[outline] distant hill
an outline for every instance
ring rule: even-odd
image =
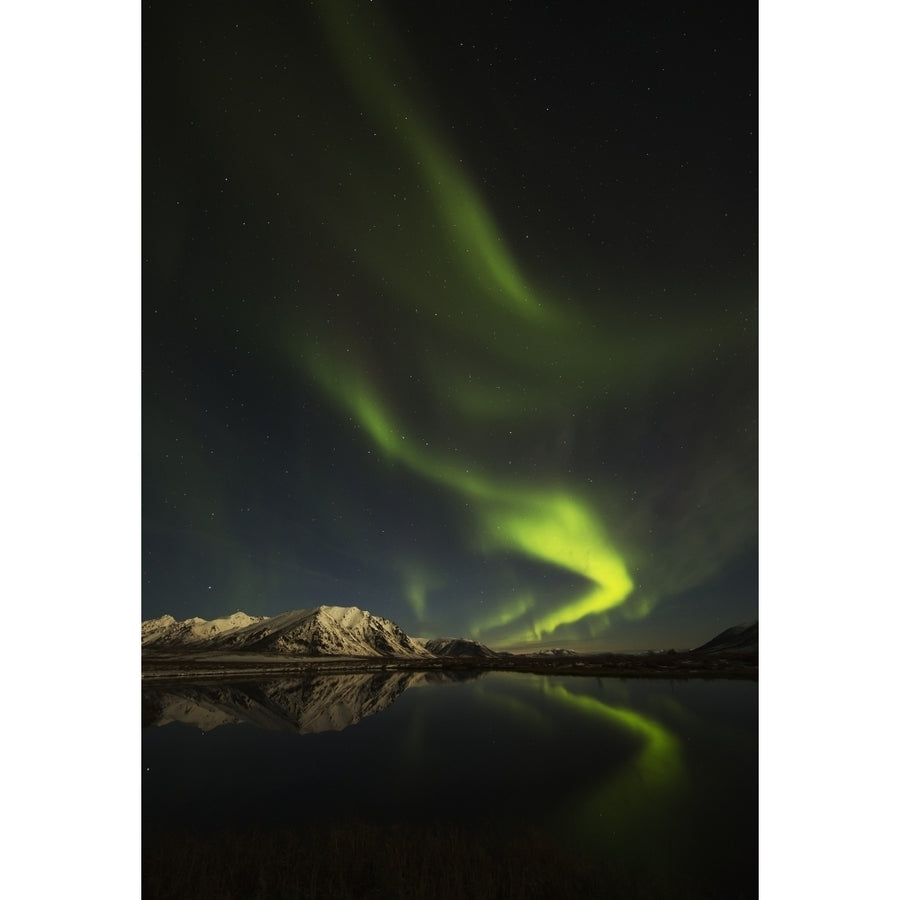
[[[338,656],[355,657],[395,657],[431,659],[437,657],[492,657],[500,655],[477,641],[455,638],[429,639],[411,638],[395,623],[355,607],[320,606],[315,608],[290,611],[273,617],[252,617],[241,612],[210,621],[195,617],[179,622],[169,615],[142,622],[142,649],[152,652],[175,653],[205,651],[230,652],[240,651],[302,657]]]
[[[481,643],[475,640],[456,638],[436,638],[434,639],[416,639],[418,643],[422,644],[429,653],[439,656],[477,658],[497,658],[500,654]]]
[[[727,629],[693,651],[698,652],[720,653],[724,652],[747,653],[758,652],[759,647],[758,636],[758,621],[741,624]]]

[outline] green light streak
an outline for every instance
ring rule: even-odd
[[[635,422],[634,412],[648,394],[692,383],[694,372],[741,334],[737,318],[721,313],[721,322],[687,313],[637,321],[631,311],[640,307],[643,288],[585,268],[555,283],[515,254],[487,200],[476,172],[467,172],[435,113],[440,105],[418,86],[427,83],[375,6],[325,0],[314,6],[347,94],[344,114],[319,109],[309,91],[307,115],[327,154],[299,130],[291,150],[306,148],[305,168],[316,177],[300,177],[293,158],[274,156],[259,167],[273,179],[272,189],[292,191],[297,207],[310,210],[330,234],[338,266],[324,283],[310,282],[310,289],[327,294],[327,316],[318,317],[319,303],[300,303],[286,318],[281,337],[293,363],[300,354],[319,383],[361,424],[383,455],[461,498],[473,515],[472,550],[520,555],[580,576],[589,583],[574,598],[550,604],[542,597],[513,601],[499,613],[472,623],[473,632],[496,644],[534,641],[578,622],[595,637],[610,623],[609,612],[643,619],[662,595],[700,582],[732,555],[744,531],[753,531],[752,490],[731,525],[718,512],[703,519],[710,526],[695,543],[693,522],[656,542],[646,541],[651,529],[658,533],[653,485],[641,484],[640,505],[618,494],[636,485],[599,477],[589,488],[567,486],[546,473],[571,471],[566,450],[552,443],[573,421],[584,422],[601,456],[614,442],[652,440],[656,422]],[[402,428],[413,419],[386,404],[404,390],[424,414],[417,435]],[[404,575],[403,593],[414,614],[423,618],[430,588]],[[502,440],[520,465],[518,478],[492,472],[488,463]],[[684,493],[699,494],[722,452],[717,444]],[[391,344],[353,339],[361,318],[363,329],[372,321]],[[709,500],[710,509],[736,491],[726,483]],[[454,434],[461,453],[441,446],[439,434]],[[378,312],[367,319],[356,308],[371,299]],[[583,441],[573,461],[584,473]],[[656,487],[666,506],[669,482]],[[285,81],[285,93],[307,87]]]
[[[426,613],[426,586],[420,582],[414,582],[407,585],[406,594],[406,598],[414,612],[420,620],[424,618]]]
[[[359,421],[386,456],[398,460],[418,474],[453,491],[469,500],[479,520],[483,549],[513,551],[577,574],[595,584],[587,593],[525,624],[528,604],[508,608],[505,614],[511,617],[503,625],[521,624],[517,631],[505,635],[507,640],[539,639],[554,632],[559,627],[614,608],[624,602],[634,587],[624,561],[609,541],[600,522],[584,504],[562,491],[520,486],[472,472],[470,467],[450,462],[428,452],[393,422],[369,385],[349,372],[319,363],[315,366],[319,379]]]
[[[421,565],[415,562],[402,562],[397,566],[404,583],[404,595],[418,621],[423,621],[426,616],[426,604],[428,592],[443,585],[444,579],[431,574]]]
[[[595,834],[609,828],[618,839],[630,831],[638,839],[647,833],[653,822],[660,827],[669,827],[667,816],[674,802],[686,790],[687,778],[679,740],[659,724],[633,710],[609,706],[593,697],[574,693],[564,687],[545,678],[543,685],[544,694],[563,705],[622,729],[639,738],[643,745],[638,755],[619,770],[611,781],[606,779],[593,790],[562,810],[560,815],[561,827],[572,830],[574,834]]]
[[[470,629],[476,638],[480,637],[483,633],[492,631],[515,622],[526,615],[536,604],[536,599],[532,592],[522,592],[510,601],[500,601],[492,600],[492,612],[483,614],[478,621],[470,623]]]
[[[377,120],[415,167],[420,170],[432,197],[433,214],[443,228],[445,253],[453,256],[452,269],[467,272],[482,298],[527,318],[546,317],[509,251],[486,206],[459,165],[454,161],[417,110],[411,92],[402,88],[412,68],[408,61],[404,67],[396,62],[405,56],[384,21],[377,20],[375,30],[382,42],[381,53],[373,53],[372,32],[364,30],[363,16],[339,0],[328,0],[318,6],[326,31],[345,77],[366,106],[368,113]]]
[[[681,755],[680,744],[677,738],[652,720],[632,710],[613,707],[587,695],[573,693],[560,684],[552,684],[546,679],[543,688],[545,694],[566,705],[620,727],[638,736],[643,742],[643,749],[633,764],[633,770],[644,786],[653,791],[667,790],[680,785],[685,777]]]
[[[539,638],[551,634],[560,626],[578,621],[587,616],[604,612],[622,603],[631,592],[633,585],[622,558],[611,546],[599,522],[586,507],[565,494],[531,491],[517,496],[514,509],[494,508],[485,510],[488,532],[500,548],[512,548],[533,557],[579,574],[598,585],[587,594],[535,620],[531,632]],[[511,639],[527,639],[528,632],[520,632]]]
[[[477,281],[486,280],[495,290],[486,294],[517,313],[531,317],[538,317],[541,313],[540,305],[533,300],[532,294],[486,208],[464,175],[424,130],[412,132],[413,144],[419,151],[425,163],[426,173],[436,189],[437,210],[442,219],[445,230],[452,241],[459,265]]]

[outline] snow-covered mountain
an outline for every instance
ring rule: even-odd
[[[287,612],[222,636],[216,642],[224,649],[240,649],[299,656],[423,656],[422,648],[411,640],[395,623],[354,607],[321,606],[314,609]]]
[[[201,644],[217,636],[261,622],[266,617],[252,617],[240,611],[229,616],[210,620],[194,617],[178,623],[170,614],[142,622],[142,646],[155,645],[161,646],[192,645]]]
[[[328,656],[433,658],[437,656],[496,656],[493,651],[478,642],[459,639],[412,639],[395,623],[355,607],[320,606],[312,609],[295,610],[272,617],[253,617],[240,612],[227,617],[208,621],[195,617],[181,622],[168,615],[142,623],[142,648],[157,651],[176,652],[180,650],[201,651],[238,651],[306,657]]]

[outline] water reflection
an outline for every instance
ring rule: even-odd
[[[648,716],[627,708],[613,706],[591,695],[580,693],[562,684],[545,682],[542,687],[545,693],[557,702],[605,725],[632,735],[641,743],[635,753],[613,772],[603,772],[585,783],[582,791],[562,801],[556,816],[558,826],[575,842],[608,845],[614,840],[621,849],[620,855],[635,856],[635,847],[646,846],[654,832],[674,829],[679,807],[683,800],[687,785],[681,742],[675,734]],[[662,868],[664,876],[669,874],[670,860],[655,855],[644,862],[645,867],[655,870]]]
[[[143,692],[143,725],[161,726],[176,722],[195,726],[205,733],[223,725],[250,724],[266,730],[309,734],[343,730],[364,718],[383,711],[411,686],[427,683],[454,683],[481,677],[481,672],[470,675],[427,672],[378,672],[251,680],[229,683],[210,682],[206,683],[176,682],[163,687],[146,687]]]
[[[740,873],[751,897],[756,855],[757,755],[756,683],[581,678],[495,673],[473,679],[445,678],[433,673],[380,672],[229,683],[180,683],[145,688],[145,771],[144,822],[166,830],[174,824],[205,834],[224,827],[339,828],[349,821],[416,830],[438,825],[464,829],[479,844],[475,831],[524,837],[530,834],[604,868],[612,863],[652,875],[657,884],[671,881],[705,887],[710,896],[738,896],[731,890],[716,894],[719,872]]]

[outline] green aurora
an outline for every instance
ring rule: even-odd
[[[755,382],[755,283],[706,278],[699,291],[688,275],[633,277],[584,252],[576,266],[554,219],[528,212],[527,234],[502,189],[489,190],[481,153],[446,119],[437,73],[376,4],[322,3],[292,31],[255,19],[233,57],[206,39],[203,63],[186,61],[177,79],[216,132],[216,160],[241,221],[256,228],[248,251],[255,274],[268,253],[266,273],[256,288],[234,267],[197,308],[209,347],[253,340],[253,366],[266,365],[291,409],[316,409],[315,421],[301,411],[291,439],[268,417],[250,440],[263,451],[211,455],[212,438],[196,429],[196,403],[174,416],[149,409],[151,458],[177,447],[182,466],[168,486],[184,481],[179,511],[148,515],[146,532],[185,536],[172,572],[198,559],[228,574],[195,577],[226,584],[215,597],[179,588],[190,614],[222,614],[238,607],[267,613],[326,600],[369,608],[424,636],[456,633],[479,637],[497,648],[535,642],[589,642],[632,629],[662,608],[671,619],[679,599],[746,568],[756,542]],[[300,72],[272,65],[263,97],[249,75],[267,54],[274,58],[295,39],[311,48]],[[280,498],[255,538],[248,537],[243,510],[270,505],[271,431],[277,431]],[[344,478],[326,477],[321,461],[336,451]],[[168,574],[150,594],[165,605],[174,591]],[[183,25],[191,40],[201,40],[203,24]],[[491,126],[503,132],[505,112]]]

